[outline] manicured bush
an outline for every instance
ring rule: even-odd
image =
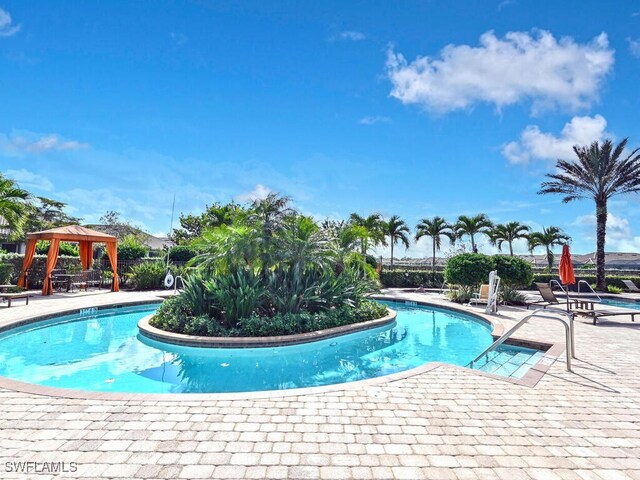
[[[607,284],[623,289],[627,288],[621,280],[630,280],[637,284],[640,284],[640,275],[633,276],[629,275],[619,276],[621,275],[607,275],[606,280]],[[559,279],[558,275],[548,274],[542,274],[536,273],[529,289],[535,289],[534,282],[548,283],[552,279]],[[596,281],[595,275],[579,275],[579,271],[576,271],[576,282],[583,280],[587,281],[591,285],[595,285]],[[577,283],[570,288],[573,290],[577,288]],[[581,285],[581,291],[585,291],[585,287]]]
[[[443,272],[434,272],[430,270],[413,270],[409,271],[399,270],[388,271],[383,269],[380,275],[380,282],[384,288],[416,288],[420,287],[431,288],[440,288],[444,281],[444,276]]]
[[[255,313],[246,318],[241,319],[239,323],[233,327],[226,328],[207,315],[190,316],[189,303],[180,297],[174,297],[164,301],[150,323],[154,327],[178,333],[183,333],[192,335],[236,337],[240,336],[255,337],[266,336],[289,335],[321,330],[355,323],[375,318],[381,318],[387,314],[387,307],[371,300],[362,301],[357,307],[345,306],[321,312],[279,313],[269,316],[261,316]]]
[[[66,242],[60,242],[59,247],[59,255],[79,257],[79,249],[78,245]],[[50,241],[38,241],[36,247],[36,254],[47,255],[49,250],[50,245]]]
[[[0,284],[9,284],[12,275],[13,269],[14,268],[12,264],[8,263],[0,263]]]
[[[191,247],[187,245],[177,245],[169,248],[168,254],[170,262],[186,262],[188,261],[197,255],[197,251]]]
[[[522,288],[531,285],[533,278],[533,270],[530,262],[515,256],[498,255],[494,255],[493,259],[498,276],[501,278],[501,283],[506,286],[517,288]]]
[[[444,275],[448,284],[453,285],[475,286],[487,282],[490,273],[495,267],[492,257],[482,254],[468,253],[464,253],[455,256],[449,259],[445,267]]]
[[[164,279],[166,272],[165,265],[161,262],[146,262],[133,266],[129,275],[135,289],[140,290],[149,290],[162,288]]]
[[[149,250],[149,249],[142,244],[134,235],[130,235],[118,242],[117,250],[118,260],[135,260],[140,259],[146,256]],[[107,258],[107,255],[105,251],[103,258]]]

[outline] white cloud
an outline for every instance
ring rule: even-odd
[[[377,115],[375,116],[366,116],[362,118],[359,120],[359,124],[366,125],[372,125],[378,123],[391,123],[391,119],[389,117]]]
[[[630,223],[626,218],[610,213],[608,213],[606,231],[606,250],[610,251],[631,252],[640,250],[640,236],[634,235]],[[590,240],[595,243],[596,238],[595,236],[596,218],[595,214],[579,216],[573,224],[577,226],[585,227],[585,232],[584,236],[586,240]]]
[[[188,39],[188,38],[185,34],[177,32],[172,32],[171,31],[170,36],[175,43],[179,46],[181,46],[187,43]]]
[[[537,125],[528,125],[522,132],[519,140],[504,144],[502,148],[502,154],[510,162],[516,164],[525,164],[534,159],[553,160],[560,158],[572,158],[574,154],[572,149],[573,145],[588,145],[595,141],[599,141],[609,134],[605,131],[607,123],[606,119],[600,115],[593,116],[573,117],[569,122],[565,124],[559,136],[548,133],[541,132]]]
[[[366,39],[366,35],[363,33],[358,31],[348,30],[349,31],[344,31],[340,32],[339,37],[342,40],[360,41]]]
[[[640,39],[636,39],[628,38],[627,39],[629,51],[634,57],[640,58]]]
[[[43,135],[25,131],[13,131],[10,135],[0,134],[0,152],[10,155],[23,154],[25,153],[30,154],[44,153],[52,151],[64,151],[84,149],[90,145],[73,140],[66,140],[61,138],[55,134],[49,134]]]
[[[273,191],[265,186],[261,184],[257,184],[253,190],[241,194],[236,196],[235,200],[243,202],[252,202],[260,199],[265,199]]]
[[[6,11],[0,8],[0,37],[8,37],[13,35],[19,31],[21,27],[20,25],[13,25],[11,15]]]
[[[405,104],[418,104],[433,112],[441,113],[468,108],[478,103],[489,103],[499,108],[531,99],[533,113],[558,106],[572,110],[589,106],[598,96],[598,91],[606,74],[611,71],[614,61],[614,50],[609,48],[607,35],[602,33],[587,44],[579,44],[569,37],[557,39],[548,31],[539,31],[532,34],[525,32],[510,32],[500,39],[490,30],[481,36],[479,46],[461,45],[448,45],[441,50],[438,58],[419,57],[409,64],[402,54],[389,49],[386,66],[388,75],[393,85],[391,95]]]
[[[54,187],[53,183],[47,178],[41,175],[29,171],[25,169],[15,170],[6,170],[6,176],[14,180],[23,188],[33,188],[45,191],[51,191]]]

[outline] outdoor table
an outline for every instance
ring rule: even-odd
[[[57,286],[61,284],[65,284],[66,286],[66,291],[69,292],[71,287],[71,278],[74,276],[71,274],[55,274],[57,275],[51,277],[51,279],[52,285]]]

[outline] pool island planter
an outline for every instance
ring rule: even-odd
[[[273,347],[303,344],[386,326],[395,322],[397,314],[394,310],[388,309],[388,315],[377,319],[316,331],[298,334],[277,336],[259,337],[218,337],[196,336],[170,332],[153,327],[149,322],[154,316],[149,315],[141,319],[138,324],[140,334],[155,341],[178,345],[205,348],[250,348]]]

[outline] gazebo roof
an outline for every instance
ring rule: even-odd
[[[56,239],[75,242],[84,241],[99,242],[106,243],[117,242],[117,237],[110,235],[78,225],[70,225],[27,234],[27,239],[44,240],[49,240]]]

